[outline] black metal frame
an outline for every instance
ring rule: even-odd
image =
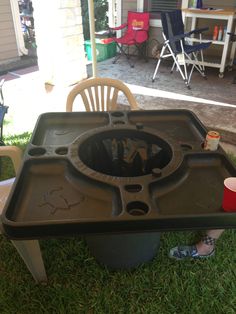
[[[112,63],[113,63],[114,65],[123,54],[126,58],[129,65],[130,65],[133,69],[134,65],[133,63],[130,63],[129,45],[122,45],[116,42],[116,44],[118,48],[120,51],[120,53],[118,53]],[[145,59],[146,62],[148,62],[147,51],[146,52],[147,48],[146,42],[145,42],[141,44],[135,44],[131,46],[136,48],[136,50],[143,59]]]

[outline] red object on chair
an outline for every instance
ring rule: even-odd
[[[138,49],[140,53],[144,58],[147,62],[146,54],[144,54],[142,49],[145,43],[148,39],[149,23],[150,16],[148,12],[136,12],[128,11],[128,17],[127,22],[118,27],[112,28],[110,29],[113,31],[121,30],[127,27],[126,31],[122,37],[118,38],[114,37],[112,38],[116,43],[121,53],[121,54],[117,56],[113,62],[114,64],[123,53],[126,56],[127,60],[131,67],[135,66],[129,62],[129,54],[126,53],[126,51],[130,46],[134,46]],[[126,48],[123,47],[126,46]]]

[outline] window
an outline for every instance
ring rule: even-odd
[[[144,10],[149,12],[154,16],[162,11],[167,11],[174,10],[181,7],[181,1],[179,0],[145,0],[144,3]]]

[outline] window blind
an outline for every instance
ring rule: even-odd
[[[180,1],[178,0],[151,0],[149,4],[149,11],[152,12],[159,12],[163,11],[174,10],[178,8],[180,4]]]

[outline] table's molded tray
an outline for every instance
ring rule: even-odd
[[[186,110],[166,110],[162,111],[153,111],[86,113],[50,113],[40,116],[31,140],[25,153],[23,165],[2,215],[3,229],[10,238],[22,239],[75,234],[118,232],[162,231],[205,228],[230,228],[236,226],[236,213],[225,213],[221,207],[224,177],[236,176],[236,169],[220,146],[216,152],[203,151],[202,145],[207,131],[194,114]],[[143,170],[143,164],[136,167],[144,171],[143,175],[124,176],[122,170],[120,175],[114,175],[112,170],[99,172],[97,168],[100,165],[96,161],[102,151],[96,149],[110,142],[117,145],[128,139],[146,146],[144,156],[146,164],[150,163],[146,153],[152,147],[159,146],[160,150],[152,158],[151,170],[148,166]],[[130,135],[124,139],[126,133]]]
[[[205,137],[206,131],[203,125],[193,113],[187,110],[166,110],[158,111],[149,110],[145,111],[127,111],[121,112],[117,111],[112,113],[104,112],[96,112],[50,113],[42,114],[39,119],[32,138],[31,143],[38,146],[47,145],[68,145],[77,138],[77,136],[87,131],[111,124],[118,126],[124,124],[136,125],[138,123],[142,124],[145,127],[152,128],[158,131],[165,132],[166,135],[173,137],[173,139],[182,142],[188,141],[195,142],[203,141]]]

